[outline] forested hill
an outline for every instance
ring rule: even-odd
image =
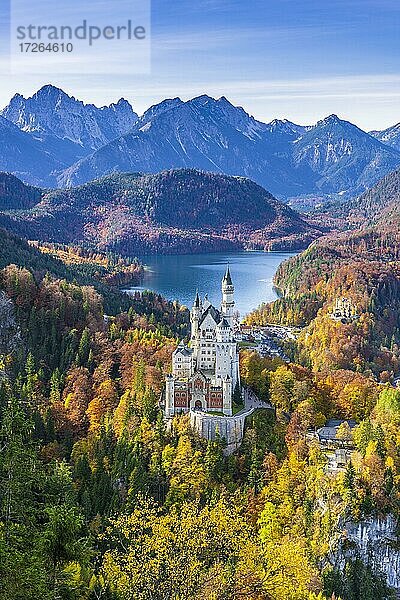
[[[320,220],[323,214],[327,220],[333,219],[337,219],[336,225],[344,229],[355,224],[359,226],[368,226],[376,224],[384,226],[400,217],[400,169],[397,169],[384,177],[370,189],[358,197],[352,199],[344,203],[337,203],[325,206],[321,212],[315,214],[316,219]]]
[[[261,306],[249,319],[252,323],[280,322],[306,326],[299,344],[310,357],[313,368],[335,369],[346,368],[371,372],[384,381],[395,379],[400,371],[400,265],[399,194],[400,172],[396,171],[390,176],[385,177],[379,184],[353,204],[354,211],[359,210],[354,220],[361,219],[361,228],[340,232],[333,232],[319,239],[303,252],[280,265],[275,278],[275,284],[281,289],[283,297],[275,303]],[[345,296],[357,309],[360,317],[351,323],[339,323],[330,317],[336,300]]]
[[[14,265],[26,269],[35,276],[38,281],[49,274],[53,277],[68,281],[75,281],[82,285],[90,285],[97,288],[103,295],[105,309],[111,313],[129,309],[130,301],[128,296],[104,284],[101,271],[98,265],[96,269],[91,268],[91,264],[82,260],[80,264],[67,264],[49,252],[42,252],[14,234],[0,228],[0,270],[5,268],[9,265]]]
[[[250,180],[242,177],[231,177],[202,171],[181,169],[177,170],[165,171],[156,175],[148,174],[112,174],[71,190],[55,191],[45,195],[42,205],[52,211],[67,206],[79,211],[85,210],[90,206],[102,206],[109,201],[127,205],[132,213],[151,221],[169,226],[191,229],[205,227],[216,229],[222,228],[229,224],[242,224],[254,228],[259,228],[280,219],[302,224],[301,218],[288,207],[274,198],[271,194]]]
[[[339,290],[338,282],[361,294],[370,290],[357,284],[365,281],[375,283],[376,297],[366,308],[356,297],[361,319],[345,324],[331,320],[325,311],[293,344],[292,355],[297,353],[298,363],[287,364],[279,358],[262,357],[249,347],[240,356],[241,381],[276,410],[258,410],[247,418],[241,448],[226,457],[224,438],[206,441],[192,429],[187,415],[177,415],[168,429],[158,403],[178,340],[187,336],[188,311],[153,294],[136,295],[127,311],[104,318],[104,298],[94,288],[11,265],[0,270],[0,352],[5,355],[0,364],[0,600],[167,600],[230,599],[271,600],[387,600],[392,597],[380,568],[387,568],[386,558],[399,555],[391,534],[378,549],[382,561],[354,559],[357,548],[347,534],[347,522],[368,526],[372,519],[390,515],[398,522],[400,489],[399,438],[400,390],[378,384],[371,371],[384,381],[399,369],[398,287],[390,267],[383,274],[380,262],[373,280],[365,263],[357,271],[332,268],[333,263],[325,265],[313,294],[316,302]],[[338,429],[337,444],[354,443],[354,464],[351,460],[344,471],[332,472],[323,449],[306,435],[332,418],[355,420],[360,424],[352,431],[345,421]],[[0,243],[15,245],[14,259],[38,255],[30,247],[8,235]],[[325,263],[314,255],[316,268]],[[349,538],[355,554],[348,554]],[[52,250],[67,253],[60,245]]]
[[[59,277],[68,278],[68,269],[63,263],[50,255],[45,255],[35,248],[30,246],[27,242],[21,239],[17,236],[0,228],[0,270],[11,264],[15,264],[21,267],[25,267],[32,271],[46,272],[50,272]]]
[[[85,289],[101,298],[102,308],[108,316],[123,314],[125,319],[133,321],[137,320],[142,323],[157,321],[159,328],[170,335],[186,335],[189,319],[187,309],[176,302],[167,301],[161,296],[152,292],[137,293],[129,295],[121,291],[119,286],[128,281],[135,284],[141,281],[143,267],[136,259],[128,260],[112,254],[95,253],[76,247],[49,244],[45,245],[31,244],[15,235],[0,228],[0,305],[1,297],[2,273],[7,272],[13,274],[24,272],[36,285],[53,286],[54,290],[59,288],[63,290],[77,288]],[[33,303],[38,299],[31,298]]]
[[[362,218],[370,222],[380,220],[384,211],[394,209],[400,210],[400,169],[397,170],[387,175],[374,186],[358,198],[352,200],[344,206],[344,210],[349,214],[359,215]]]
[[[223,250],[243,248],[269,249],[275,247],[291,249],[305,247],[322,232],[316,227],[311,226],[299,215],[249,179],[187,169],[163,171],[158,174],[113,174],[76,188],[65,190],[43,191],[39,202],[29,210],[21,211],[21,203],[17,200],[14,205],[15,211],[9,211],[12,197],[9,197],[7,214],[3,216],[3,225],[30,239],[67,243],[82,243],[95,249],[110,250],[130,256],[146,252],[195,252],[203,250]]]
[[[39,189],[25,184],[12,174],[6,173],[0,173],[0,210],[2,211],[10,209],[27,209],[31,208],[40,201],[41,196],[43,192]]]

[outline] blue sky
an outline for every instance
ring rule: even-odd
[[[392,0],[152,0],[152,72],[145,75],[130,73],[102,77],[84,74],[79,76],[61,75],[51,78],[53,83],[84,100],[104,104],[124,95],[140,114],[150,105],[166,97],[179,96],[185,99],[204,93],[214,96],[224,95],[261,120],[285,117],[300,123],[311,123],[331,113],[336,113],[366,129],[386,127],[400,121],[400,1]],[[49,80],[44,75],[11,77],[1,73],[0,102],[3,106],[16,91],[29,95]],[[84,0],[69,0],[69,9],[84,18]],[[1,30],[3,44],[6,38],[7,18],[3,15]],[[120,0],[109,0],[110,10],[114,15]],[[36,0],[27,0],[31,6]]]

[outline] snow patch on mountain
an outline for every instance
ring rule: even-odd
[[[400,123],[399,123],[386,129],[382,131],[371,131],[370,135],[374,137],[383,143],[395,149],[400,151]]]

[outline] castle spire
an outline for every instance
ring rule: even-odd
[[[228,262],[225,274],[223,278],[223,282],[228,285],[233,285],[230,272],[229,264]]]
[[[232,329],[233,327],[233,322],[235,305],[234,296],[234,287],[231,276],[230,271],[229,265],[228,263],[224,276],[222,280],[222,295],[221,312],[222,314],[229,324]]]
[[[200,306],[200,299],[198,291],[198,288],[196,291],[196,295],[194,305],[197,308],[201,307]]]

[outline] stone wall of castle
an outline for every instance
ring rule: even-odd
[[[203,437],[208,440],[215,440],[217,436],[226,440],[227,446],[224,453],[229,455],[236,451],[240,446],[243,438],[246,417],[253,413],[254,407],[232,416],[212,415],[208,413],[197,411],[190,411],[190,418],[191,426]]]

